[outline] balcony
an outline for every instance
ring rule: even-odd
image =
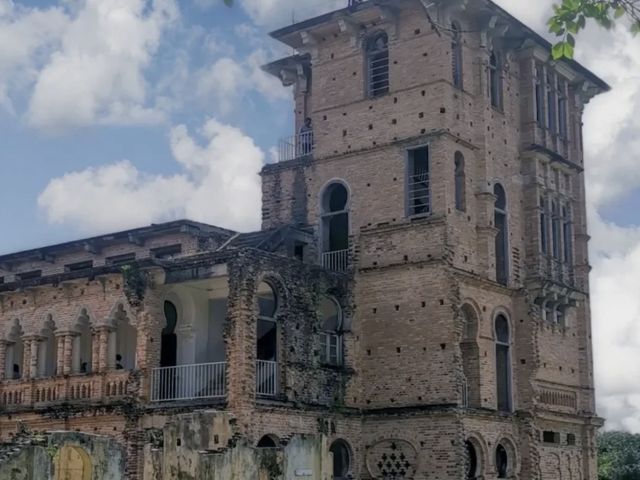
[[[273,361],[268,361],[258,360],[256,363],[256,394],[259,396],[275,397],[278,393],[278,363]]]
[[[226,362],[209,363],[157,368],[152,370],[151,387],[151,402],[157,402],[182,401],[198,399],[207,399],[224,398],[226,394]]]
[[[347,270],[348,266],[349,254],[349,250],[337,250],[339,251],[326,252],[322,254],[321,259],[321,263],[324,268],[334,271],[343,272]]]
[[[304,157],[312,154],[315,148],[314,141],[313,131],[308,131],[296,135],[280,139],[278,151],[278,161],[282,162]]]

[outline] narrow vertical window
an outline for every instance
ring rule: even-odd
[[[388,38],[387,33],[381,32],[370,38],[367,47],[367,65],[368,93],[369,97],[373,98],[387,94],[389,91],[389,61]]]
[[[507,452],[505,448],[502,444],[498,444],[496,448],[496,459],[495,459],[497,474],[499,479],[507,478],[509,469],[509,460]]]
[[[564,81],[558,80],[557,85],[557,103],[558,125],[558,131],[559,135],[563,138],[567,138],[568,131],[567,124],[567,107],[566,84]]]
[[[455,152],[455,199],[456,209],[460,211],[466,211],[466,194],[465,189],[466,185],[465,168],[465,162],[464,157],[461,152]]]
[[[494,186],[495,203],[494,210],[494,225],[497,230],[495,241],[495,251],[496,281],[501,284],[507,285],[508,281],[508,239],[507,216],[507,210],[506,195],[504,189],[499,183]]]
[[[547,126],[549,130],[553,133],[557,133],[556,122],[556,90],[555,86],[554,77],[551,73],[548,73],[546,78],[547,78],[547,121]]]
[[[460,26],[457,22],[453,22],[451,27],[452,33],[452,65],[453,83],[456,88],[461,89],[463,88],[462,43]]]
[[[338,439],[331,444],[330,451],[333,455],[333,478],[336,480],[346,480],[350,478],[351,464],[351,457],[349,445],[344,440]]]
[[[508,321],[504,315],[497,315],[495,322],[496,354],[497,401],[497,407],[499,411],[509,412],[512,410],[511,387],[510,343],[510,330]]]
[[[278,338],[278,328],[276,318],[276,314],[278,307],[278,299],[272,286],[265,282],[261,282],[258,287],[257,294],[257,298],[258,316],[256,330],[257,335],[256,342],[257,357],[256,368],[256,391],[257,395],[274,396],[278,394],[278,361],[279,357],[278,352],[279,343]]]
[[[547,218],[546,203],[544,197],[540,197],[539,201],[540,217],[540,247],[543,254],[548,254],[548,235]]]
[[[489,93],[492,106],[497,109],[502,109],[502,89],[501,68],[500,57],[492,50],[489,63]]]
[[[478,464],[479,466],[478,458],[478,454],[475,447],[471,441],[467,440],[465,443],[467,454],[467,473],[466,478],[469,480],[476,480],[478,473]]]
[[[429,152],[428,147],[423,147],[414,149],[408,151],[407,202],[407,212],[409,216],[430,213],[430,195],[429,172]]]
[[[544,127],[544,99],[543,80],[543,76],[542,69],[538,64],[534,67],[535,79],[535,120],[539,127]]]
[[[573,246],[572,223],[571,212],[568,206],[563,206],[562,211],[562,219],[563,241],[563,245],[564,253],[563,257],[564,261],[568,264],[572,264],[573,260]]]
[[[327,186],[323,193],[320,206],[321,212],[322,254],[322,265],[329,270],[340,271],[346,270],[348,266],[349,232],[349,193],[346,186],[340,182],[335,182]]]
[[[342,365],[342,312],[337,302],[333,299],[329,297],[323,297],[320,302],[318,313],[320,324],[321,332],[320,336],[321,340],[321,360],[324,364],[336,366]]]
[[[560,259],[560,252],[561,254],[560,245],[560,217],[559,212],[558,205],[556,201],[552,201],[552,217],[551,221],[552,227],[552,253],[554,258]]]

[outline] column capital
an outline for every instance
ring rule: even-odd
[[[78,336],[81,334],[79,332],[72,330],[67,330],[57,331],[57,329],[54,333],[55,337],[68,337],[66,336],[73,337]]]
[[[115,326],[102,324],[94,327],[93,326],[93,330],[96,334],[97,333],[107,332],[108,333],[116,330]]]

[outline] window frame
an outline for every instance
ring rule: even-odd
[[[451,41],[452,55],[451,59],[452,63],[452,82],[454,87],[460,90],[464,90],[464,78],[463,71],[464,73],[463,62],[463,45],[462,30],[458,21],[452,21],[451,23],[452,43]]]
[[[382,97],[390,93],[390,79],[391,81],[390,68],[391,63],[390,60],[389,35],[385,30],[380,30],[368,36],[365,43],[365,64],[366,96],[370,99],[374,99]],[[373,50],[372,47],[380,37],[385,37],[386,46],[386,50]],[[373,66],[374,62],[380,62],[384,60],[383,58],[373,60],[373,56],[377,54],[382,55],[386,52],[386,65]],[[374,76],[382,76],[383,80],[378,80],[383,84],[387,84],[374,88],[375,83]],[[384,78],[385,72],[373,75],[374,69],[385,69],[386,66],[386,81]]]
[[[490,52],[488,68],[488,92],[490,101],[492,108],[501,113],[504,111],[504,99],[502,71],[503,65],[501,54],[493,49]]]
[[[454,155],[454,166],[455,168],[454,177],[455,209],[460,212],[466,212],[467,208],[466,203],[466,163],[464,155],[460,151],[456,151]]]
[[[405,216],[408,218],[417,218],[429,216],[433,213],[431,191],[431,172],[432,168],[430,143],[425,143],[410,147],[405,150]],[[412,173],[415,160],[412,153],[425,148],[427,152],[427,174],[426,187],[427,193],[426,198],[427,200],[426,211],[422,212],[416,212],[414,207],[412,207],[412,200],[416,199],[411,196],[410,185],[410,181],[412,177],[416,177]]]
[[[344,364],[343,349],[344,315],[343,309],[335,297],[326,295],[322,298],[329,300],[335,305],[337,312],[337,326],[336,330],[326,330],[322,324],[319,335],[321,347],[321,364],[335,367],[342,367]],[[332,355],[332,349],[335,349],[335,354],[336,355]],[[335,363],[331,358],[335,356]],[[318,319],[322,322],[324,318]]]
[[[513,374],[511,344],[513,336],[511,323],[508,316],[503,312],[498,312],[494,317],[493,324],[494,332],[495,354],[496,392],[496,407],[497,411],[505,413],[513,413],[514,409],[513,388]],[[506,352],[505,377],[506,383],[504,386],[506,390],[507,404],[506,408],[501,408],[500,401],[500,384],[501,378],[499,377],[498,364],[499,359],[498,352],[501,347]],[[499,338],[497,327],[499,318],[503,318],[506,323],[508,330],[508,336],[506,341]]]

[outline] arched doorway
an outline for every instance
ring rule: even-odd
[[[348,480],[351,468],[351,455],[349,446],[344,440],[338,439],[331,444],[330,451],[333,455],[333,476],[334,480]]]
[[[55,480],[91,480],[93,467],[91,459],[83,448],[76,446],[64,446],[59,450],[55,464]]]

